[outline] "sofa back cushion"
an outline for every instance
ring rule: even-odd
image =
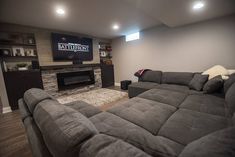
[[[144,74],[140,77],[140,81],[145,82],[150,82],[159,83],[160,84],[161,83],[162,73],[161,71],[148,71],[144,72]]]
[[[235,72],[233,75],[232,73],[229,77],[229,79],[224,82],[224,92],[225,94],[234,82],[235,84]]]
[[[235,111],[235,83],[233,83],[233,84],[228,90],[225,96],[225,99],[229,109],[229,110],[232,115]]]
[[[66,156],[73,157],[78,156],[81,143],[90,138],[94,135],[98,133],[98,132],[94,125],[87,118],[77,111],[69,107],[60,104],[56,101],[47,99],[40,102],[36,107],[33,114],[34,119],[42,134],[45,142],[48,148],[52,155],[58,157],[62,157]]]
[[[179,156],[180,157],[192,157],[190,156],[197,157],[234,157],[235,155],[235,136],[234,131],[235,133],[235,127],[231,127],[231,128],[224,129],[210,134],[199,139],[187,145],[184,150],[183,150]]]
[[[162,75],[162,84],[171,84],[186,85],[188,86],[191,80],[193,79],[194,73],[186,72],[163,72]]]

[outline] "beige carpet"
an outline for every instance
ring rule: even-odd
[[[57,98],[58,101],[63,104],[80,100],[88,103],[95,106],[99,107],[103,105],[104,105],[117,101],[126,97],[127,97],[128,94],[126,92],[122,92],[120,91],[103,88],[99,88],[101,89],[97,89],[86,92],[75,94],[67,96],[65,96]]]

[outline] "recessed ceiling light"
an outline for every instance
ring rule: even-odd
[[[120,28],[118,24],[114,24],[112,27],[114,30],[118,30]]]
[[[57,8],[56,11],[57,14],[60,15],[64,15],[65,13],[64,9],[60,8]]]
[[[204,5],[203,1],[197,1],[199,2],[195,2],[194,6],[193,4],[193,9],[196,10],[203,8],[205,4]]]

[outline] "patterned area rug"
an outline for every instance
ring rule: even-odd
[[[58,101],[63,104],[80,100],[81,101],[83,101],[95,106],[99,107],[100,106],[114,102],[126,97],[127,97],[128,94],[126,92],[122,92],[120,91],[103,88],[99,88],[101,89],[97,89],[86,92],[75,94],[67,96],[65,96],[57,98]]]

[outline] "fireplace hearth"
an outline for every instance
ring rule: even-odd
[[[98,64],[84,64],[80,65],[65,65],[49,66],[45,66],[41,67],[42,71],[42,78],[44,90],[50,94],[51,95],[57,98],[62,96],[75,94],[87,91],[94,89],[100,88],[102,87],[101,72],[100,65]]]
[[[81,87],[94,84],[95,82],[94,74],[94,70],[89,70],[87,71],[79,71],[71,72],[57,73],[56,75],[57,77],[58,89],[61,90],[73,89],[74,88]]]

